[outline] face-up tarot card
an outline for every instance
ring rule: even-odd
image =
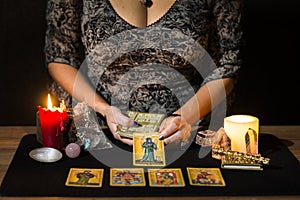
[[[155,132],[156,133],[134,133],[133,138],[133,165],[138,166],[165,166],[165,159],[164,144],[163,140],[158,140],[159,133]]]
[[[65,183],[66,186],[85,187],[102,187],[103,174],[104,170],[105,169],[98,169],[78,168],[70,168],[69,173],[67,179]]]
[[[110,185],[113,186],[120,186],[131,187],[144,186],[146,185],[143,168],[111,168],[110,171]]]
[[[149,183],[150,186],[153,187],[183,187],[186,185],[185,184],[181,169],[179,168],[166,168],[162,169],[148,169]]]
[[[219,168],[195,168],[187,167],[187,171],[190,185],[197,186],[225,186],[225,182],[222,176],[221,172]]]

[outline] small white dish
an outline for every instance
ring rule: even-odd
[[[48,147],[40,147],[42,148],[37,148],[30,151],[29,156],[33,159],[40,162],[47,162],[45,163],[55,162],[61,159],[62,157],[62,153],[58,150],[54,148]]]

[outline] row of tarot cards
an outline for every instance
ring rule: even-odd
[[[66,186],[81,187],[102,187],[104,169],[88,168],[70,168],[68,176],[65,183]],[[110,168],[110,186],[131,187],[135,187],[146,186],[146,181],[145,177],[144,168]],[[150,187],[184,187],[186,186],[181,169],[182,168],[164,168],[160,169],[148,169],[148,178]],[[223,178],[219,168],[199,168],[187,167],[186,169],[188,174],[189,184],[193,186],[210,186],[219,187],[225,186],[225,182]]]

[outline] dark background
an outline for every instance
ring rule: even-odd
[[[299,113],[298,87],[299,77],[297,67],[299,68],[299,38],[300,34],[298,29],[300,16],[299,8],[300,0],[245,0],[244,17],[244,44],[243,57],[244,61],[238,86],[236,89],[237,95],[234,107],[230,114],[249,114],[259,117],[261,125],[299,125],[300,120]],[[0,85],[0,125],[35,125],[36,105],[46,106],[47,94],[46,85],[49,80],[44,61],[43,49],[44,41],[46,0],[0,0],[0,64],[1,68]]]

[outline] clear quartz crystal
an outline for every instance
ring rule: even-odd
[[[91,108],[84,102],[79,102],[73,109],[74,119],[74,123],[76,127],[77,132],[76,135],[78,139],[77,143],[82,146],[84,146],[85,151],[86,150],[93,150],[111,148],[112,146],[108,141],[106,137],[99,124],[95,111]]]
[[[218,132],[210,130],[201,130],[203,131],[198,131],[197,133],[195,142],[199,145],[202,146],[212,146],[215,142],[216,141],[218,136]]]

